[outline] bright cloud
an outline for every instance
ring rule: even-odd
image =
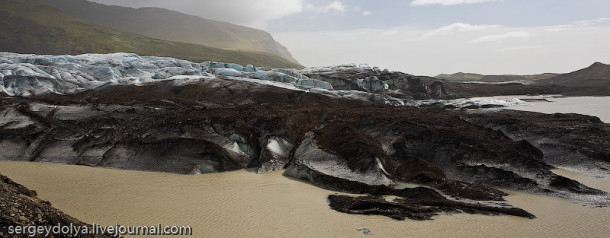
[[[432,37],[448,35],[460,32],[476,31],[481,30],[492,28],[499,27],[498,25],[474,25],[463,23],[455,23],[450,25],[444,26],[434,30],[426,33],[419,37],[412,39],[406,41],[414,41],[427,39]]]
[[[310,3],[305,5],[304,8],[307,12],[308,11],[314,12],[319,14],[326,13],[337,13],[341,14],[346,12],[348,7],[343,3],[340,1],[334,1],[324,5],[318,5],[312,4]]]
[[[483,3],[488,2],[501,1],[503,0],[415,0],[410,4],[413,6],[435,5],[452,6],[456,5],[469,4]]]
[[[606,22],[610,22],[610,18],[606,17],[601,17],[603,18],[599,18],[586,20],[577,21],[570,24],[558,25],[552,26],[547,28],[547,30],[552,31],[561,31],[574,27],[581,27],[598,25]]]
[[[575,25],[584,26],[588,26],[600,24],[610,21],[610,18],[606,17],[602,17],[604,18],[600,18],[588,20],[584,20],[575,22]]]
[[[334,11],[339,13],[343,13],[345,12],[347,7],[341,2],[339,1],[334,1],[329,4],[323,7],[324,12],[329,12]]]
[[[522,31],[518,31],[520,32],[509,32],[504,34],[488,35],[480,37],[474,40],[470,41],[471,44],[483,43],[494,42],[502,41],[510,39],[525,39],[529,38],[533,35],[532,34]]]
[[[340,1],[333,1],[327,4],[315,5],[310,3],[305,5],[305,10],[307,11],[314,12],[320,14],[344,14],[350,12],[357,14],[361,14],[363,16],[368,16],[374,14],[370,11],[364,10],[358,5],[352,6],[347,5]]]
[[[518,51],[529,50],[540,49],[544,47],[540,45],[533,45],[531,46],[520,46],[504,48],[498,50],[498,52],[505,52]]]

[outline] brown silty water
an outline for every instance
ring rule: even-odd
[[[329,209],[326,198],[332,191],[324,190],[304,182],[282,176],[282,170],[264,175],[244,170],[215,174],[187,175],[119,170],[66,165],[20,162],[0,162],[0,173],[38,192],[40,198],[50,201],[53,206],[85,222],[107,225],[118,223],[122,225],[190,225],[193,229],[194,237],[344,237],[365,236],[358,228],[365,227],[378,237],[604,237],[609,234],[610,208],[597,208],[583,205],[566,199],[509,191],[508,202],[529,211],[538,217],[533,220],[509,216],[491,216],[462,214],[436,216],[434,221],[398,221],[382,216],[365,216],[340,213]],[[578,180],[589,186],[610,192],[610,182],[561,170],[555,172]]]

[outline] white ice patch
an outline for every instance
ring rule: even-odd
[[[297,91],[307,91],[302,89],[297,88],[294,84],[278,82],[274,81],[270,81],[255,79],[246,78],[238,77],[227,77],[228,79],[255,83],[257,84],[266,85]]]
[[[228,144],[224,146],[225,149],[229,151],[231,151],[238,154],[245,155],[247,154],[243,151],[241,149],[237,143],[238,142],[234,142],[229,144]]]
[[[282,148],[282,147],[278,141],[279,140],[273,139],[269,139],[269,140],[266,147],[269,151],[276,155],[284,155],[285,153]]]
[[[368,64],[362,64],[358,65],[351,63],[353,64],[342,64],[329,66],[319,67],[309,67],[302,70],[302,72],[312,73],[315,72],[324,72],[337,70],[354,69],[371,70],[375,68],[371,68]]]
[[[169,80],[190,80],[207,79],[211,79],[215,77],[212,75],[198,76],[200,75],[177,75],[169,78]]]
[[[375,159],[379,168],[386,174],[384,175],[388,175],[389,174],[385,169],[379,158],[376,157]]]

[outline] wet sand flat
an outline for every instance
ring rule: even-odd
[[[328,207],[326,196],[334,192],[321,189],[307,183],[282,176],[282,171],[261,175],[245,170],[215,174],[187,175],[119,170],[66,165],[20,162],[0,162],[0,173],[38,192],[40,198],[48,200],[57,208],[85,222],[109,225],[117,223],[124,225],[189,225],[193,227],[194,237],[343,237],[366,236],[356,229],[363,227],[370,229],[373,236],[382,237],[582,237],[606,237],[610,232],[610,208],[596,208],[579,204],[563,199],[510,191],[507,200],[512,204],[534,213],[538,218],[533,220],[508,216],[489,216],[462,214],[437,216],[434,221],[397,221],[383,216],[364,216],[344,214],[332,210]],[[567,175],[584,183],[606,191],[610,191],[610,181],[601,180],[557,169],[556,173]]]

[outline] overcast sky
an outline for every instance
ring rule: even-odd
[[[161,7],[207,18],[263,29],[271,33],[277,41],[286,46],[297,60],[307,66],[319,66],[349,63],[367,63],[371,65],[420,75],[435,75],[440,73],[473,72],[488,74],[528,74],[550,72],[563,73],[586,67],[597,61],[610,64],[610,1],[606,0],[375,0],[199,0],[93,0],[100,3],[133,7]]]

